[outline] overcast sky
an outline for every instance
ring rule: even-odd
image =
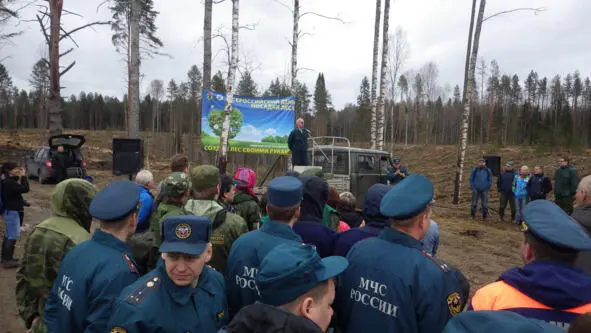
[[[520,7],[545,7],[545,11],[537,15],[527,12],[514,13],[485,22],[482,31],[479,55],[488,62],[496,58],[502,72],[518,73],[522,81],[532,68],[542,76],[569,73],[579,68],[583,77],[591,75],[591,36],[586,29],[591,11],[591,0],[492,0],[487,2],[486,16],[499,11]],[[335,107],[340,108],[349,102],[355,102],[361,78],[371,75],[371,71],[375,1],[365,0],[301,0],[302,12],[311,11],[340,17],[349,23],[343,24],[310,16],[303,18],[300,23],[301,31],[311,33],[300,41],[298,65],[309,70],[300,70],[299,77],[312,91],[318,72],[323,72]],[[470,16],[471,0],[397,0],[392,2],[390,25],[391,33],[398,25],[407,31],[410,55],[402,70],[418,68],[428,61],[434,61],[439,69],[439,84],[462,84],[467,32]],[[203,3],[197,0],[155,0],[156,8],[160,13],[157,22],[159,29],[157,34],[166,45],[162,51],[173,56],[143,60],[142,68],[141,94],[145,94],[150,81],[155,79],[183,81],[191,64],[202,66]],[[288,78],[290,66],[291,13],[273,0],[242,0],[240,11],[240,25],[257,24],[255,31],[241,30],[240,41],[241,62],[250,64],[255,70],[253,74],[260,90],[264,90],[274,77]],[[126,66],[112,45],[110,26],[101,26],[76,33],[75,38],[80,47],[62,60],[62,65],[66,65],[72,60],[76,60],[76,66],[62,78],[63,95],[77,94],[82,90],[121,97],[127,91],[125,82]],[[28,89],[27,80],[34,64],[41,56],[45,48],[43,38],[37,23],[21,22],[19,28],[25,32],[14,40],[15,45],[2,47],[0,57],[11,56],[3,61],[17,86]],[[111,16],[106,6],[97,11],[97,6],[102,0],[65,1],[65,8],[83,15],[83,19],[73,16],[65,16],[63,20],[66,31],[93,20],[108,20]],[[228,33],[231,22],[231,0],[214,6],[214,31],[222,25]],[[214,60],[213,71],[227,71],[225,55],[220,52]],[[36,8],[32,6],[21,12],[22,19],[33,19]],[[214,42],[214,56],[223,44],[219,40]],[[71,47],[71,42],[64,42],[61,50]]]

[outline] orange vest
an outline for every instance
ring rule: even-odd
[[[560,327],[567,328],[574,317],[580,314],[591,312],[591,303],[568,309],[554,309],[543,304],[526,295],[503,281],[499,281],[488,285],[478,290],[473,297],[471,301],[471,306],[475,311],[486,310],[507,310],[517,312],[529,317],[536,319],[544,320]]]

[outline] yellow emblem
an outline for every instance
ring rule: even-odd
[[[180,239],[187,239],[191,234],[191,228],[188,224],[182,223],[176,226],[175,232],[176,236]]]
[[[460,313],[462,309],[461,308],[461,297],[459,293],[458,292],[454,292],[449,295],[448,295],[446,300],[450,314],[454,316]]]
[[[528,227],[525,222],[521,222],[521,230],[522,232],[526,232],[528,231]]]
[[[110,333],[126,333],[128,332],[124,329],[120,327],[113,327],[112,329],[111,327]]]
[[[224,311],[221,312],[217,314],[217,319],[219,320],[223,318],[225,314]]]

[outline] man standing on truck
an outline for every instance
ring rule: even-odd
[[[401,166],[401,162],[400,158],[393,158],[391,161],[391,165],[392,166],[388,167],[386,179],[387,185],[394,186],[402,180],[408,175],[408,171],[406,167]]]
[[[292,164],[295,166],[308,166],[308,159],[307,152],[308,146],[309,130],[304,128],[304,121],[301,117],[296,120],[296,128],[290,134],[288,140],[288,147],[292,154]]]

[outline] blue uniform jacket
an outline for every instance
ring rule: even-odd
[[[322,258],[327,257],[332,255],[334,250],[334,243],[338,233],[332,229],[322,224],[321,219],[309,218],[305,220],[301,219],[293,225],[293,229],[302,239],[304,243],[314,245],[316,248],[318,253]]]
[[[141,205],[139,209],[138,216],[138,223],[136,233],[140,233],[146,231],[149,226],[149,222],[153,209],[154,211],[153,204],[154,200],[153,196],[150,191],[146,188],[142,186],[138,186],[140,193],[140,199]]]
[[[392,167],[388,167],[387,170],[386,180],[389,185],[394,185],[398,183],[404,179],[403,177],[395,174],[397,170]],[[408,169],[405,167],[400,167],[400,172],[407,176],[408,176]]]
[[[515,175],[516,174],[514,170],[509,170],[511,171],[505,171],[500,174],[497,180],[497,189],[499,193],[503,193],[508,195],[512,195],[513,191],[513,183]]]
[[[554,309],[554,310],[523,308],[506,309],[531,318],[552,322],[561,327],[566,327],[577,315],[576,313],[561,311],[582,306],[591,303],[591,276],[586,274],[580,269],[558,263],[540,260],[532,262],[521,268],[514,268],[505,272],[500,276],[501,280],[534,300]]]
[[[263,224],[261,228],[250,232],[241,236],[234,242],[230,251],[225,274],[230,319],[243,307],[254,303],[261,299],[254,279],[261,263],[263,259],[272,249],[281,244],[290,243],[298,245],[302,243],[300,236],[294,232],[290,226],[284,223],[269,220]]]
[[[473,168],[469,178],[469,181],[471,189],[479,191],[487,191],[491,188],[492,184],[492,173],[490,169],[486,167],[477,167]]]
[[[430,333],[441,332],[449,319],[461,311],[461,300],[459,284],[455,274],[443,263],[421,250],[421,242],[408,235],[387,227],[378,237],[368,239],[354,245],[347,255],[350,264],[348,268],[338,279],[336,305],[340,328],[347,333],[381,332]]]
[[[353,228],[347,231],[338,234],[335,241],[333,254],[336,255],[345,257],[352,246],[361,240],[366,238],[378,236],[388,224],[388,218],[384,216],[380,213],[380,206],[381,200],[390,188],[388,186],[376,184],[369,188],[365,196],[363,206],[363,217],[366,224],[363,228]]]
[[[169,278],[164,265],[159,266],[122,291],[114,306],[113,312],[110,318],[108,328],[111,332],[148,333],[183,332],[206,333],[215,333],[227,323],[227,306],[225,294],[225,283],[222,275],[206,265],[198,278],[197,287],[187,286],[178,286]]]
[[[107,233],[96,229],[91,239],[80,244],[69,251],[61,262],[59,271],[45,305],[44,317],[48,333],[75,332],[92,332],[103,333],[108,331],[107,322],[111,313],[113,302],[124,288],[136,281],[139,277],[131,252],[124,242]]]

